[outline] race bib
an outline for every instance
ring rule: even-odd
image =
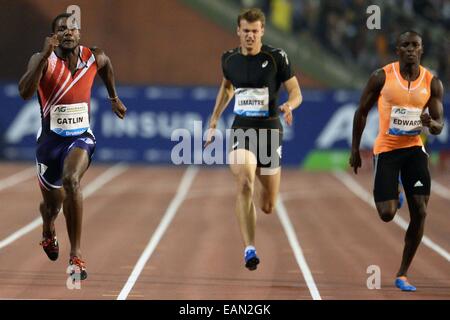
[[[267,87],[264,88],[237,88],[235,91],[235,100],[234,113],[238,115],[250,117],[269,117],[269,92]]]
[[[78,103],[76,104],[60,105],[52,106],[50,112],[50,129],[57,134],[64,137],[71,136],[75,136],[80,135],[89,129],[90,125],[89,124],[88,103]]]
[[[420,118],[421,113],[422,115],[422,109],[405,107],[393,106],[391,112],[390,121],[390,125],[389,129],[388,134],[392,135],[401,136],[409,136],[420,135],[422,128],[422,124]]]

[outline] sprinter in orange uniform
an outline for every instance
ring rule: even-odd
[[[350,164],[356,175],[358,169],[361,165],[361,159],[359,150],[361,138],[366,122],[367,114],[377,100],[378,101],[379,123],[379,131],[374,147],[374,168],[375,172],[374,187],[374,196],[377,210],[380,217],[383,221],[388,222],[394,218],[397,210],[399,193],[398,188],[398,178],[400,174],[407,200],[410,214],[410,223],[406,232],[404,249],[401,264],[394,284],[403,291],[416,291],[415,287],[410,284],[407,279],[407,272],[422,238],[424,231],[424,225],[430,192],[431,182],[428,166],[428,155],[425,150],[420,135],[422,127],[427,127],[430,133],[434,135],[440,134],[443,127],[443,87],[441,81],[419,64],[423,53],[422,38],[416,31],[408,31],[401,34],[397,40],[396,52],[400,60],[387,65],[383,68],[375,71],[371,76],[363,92],[359,106],[355,113],[353,127],[353,137]]]

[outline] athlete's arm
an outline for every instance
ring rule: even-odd
[[[441,81],[437,78],[433,77],[431,84],[431,95],[428,102],[427,106],[430,114],[422,114],[421,117],[422,125],[428,127],[431,134],[436,135],[440,134],[442,130],[444,125],[443,104],[443,86]]]
[[[22,76],[19,82],[19,92],[21,97],[26,100],[31,98],[37,90],[39,83],[42,77],[47,66],[47,59],[59,44],[56,33],[50,37],[46,37],[44,45],[42,52],[37,53],[32,56],[29,61],[26,73]]]
[[[288,100],[278,108],[284,113],[284,118],[287,124],[291,126],[293,120],[292,111],[298,107],[302,102],[302,96],[300,87],[297,78],[294,76],[288,80],[283,83],[288,93]]]
[[[234,95],[234,90],[233,86],[231,82],[225,78],[223,78],[216,100],[214,110],[210,120],[208,135],[207,139],[205,143],[205,147],[211,143],[214,134],[214,130],[221,115],[233,97]]]
[[[351,154],[349,162],[351,167],[353,167],[355,174],[357,174],[357,170],[361,165],[360,151],[359,151],[361,139],[366,123],[367,115],[377,100],[384,85],[386,76],[383,69],[378,69],[370,77],[366,86],[363,91],[358,108],[355,113],[353,123],[353,130]]]
[[[111,106],[114,113],[122,120],[125,116],[127,109],[119,98],[115,87],[114,74],[112,64],[108,56],[104,52],[104,51],[98,48],[92,48],[91,50],[95,56],[97,64],[98,69],[98,73],[100,77],[104,83],[109,95],[109,99],[111,102]]]

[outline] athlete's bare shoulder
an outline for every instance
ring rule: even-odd
[[[374,90],[378,89],[379,91],[383,87],[386,79],[386,73],[384,69],[382,68],[375,70],[371,75],[368,82],[368,87],[369,87]]]
[[[40,52],[36,52],[30,57],[29,62],[29,66],[40,62],[43,59],[45,59],[45,62],[43,63],[47,64],[47,60],[44,56],[44,54]]]
[[[444,89],[443,85],[441,81],[438,77],[434,76],[433,77],[430,84],[431,92],[432,96],[440,97],[441,101],[444,94]]]
[[[105,66],[109,59],[108,57],[103,50],[95,46],[90,48],[91,51],[94,55],[99,69],[103,68]]]
[[[99,55],[103,55],[105,54],[104,50],[95,46],[93,47],[88,48],[92,51],[91,52],[96,56]]]

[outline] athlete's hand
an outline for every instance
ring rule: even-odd
[[[51,35],[53,36],[46,37],[44,44],[44,46],[42,52],[46,58],[50,57],[51,53],[55,50],[55,48],[59,46],[59,41],[56,34]]]
[[[205,148],[210,144],[212,143],[213,139],[216,129],[215,127],[210,127],[208,130],[207,138],[205,143],[204,146]]]
[[[111,104],[112,110],[120,119],[123,119],[125,116],[127,109],[119,98],[115,98],[117,99],[111,100]]]
[[[427,113],[423,113],[422,115],[421,113],[420,119],[422,123],[423,126],[430,128],[432,124],[432,120],[431,116]]]
[[[352,167],[355,174],[357,174],[357,170],[361,167],[361,159],[359,150],[353,150],[352,149],[351,154],[349,161],[350,166]]]
[[[288,103],[283,103],[279,108],[284,114],[284,119],[286,123],[290,126],[292,125],[293,118],[292,111]]]

